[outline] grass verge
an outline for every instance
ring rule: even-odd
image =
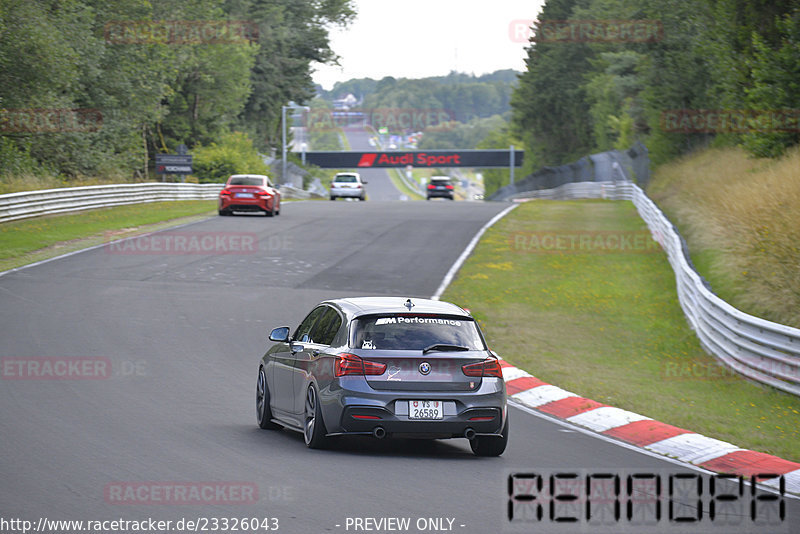
[[[511,363],[545,381],[583,396],[744,447],[800,462],[800,398],[756,385],[724,371],[700,346],[677,301],[674,275],[664,253],[645,238],[647,230],[632,204],[625,201],[577,201],[531,201],[519,207],[489,229],[442,298],[470,309],[480,322],[491,347]],[[619,243],[630,245],[620,252]]]
[[[0,272],[60,255],[110,241],[109,232],[113,232],[113,239],[136,235],[201,219],[215,213],[216,201],[187,201],[138,204],[93,210],[72,214],[46,216],[0,224]]]
[[[400,175],[400,173],[405,172],[401,169],[387,169],[390,179],[393,184],[401,193],[405,195],[411,200],[425,200],[425,196],[414,190],[409,187]]]

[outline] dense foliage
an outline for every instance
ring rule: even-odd
[[[346,24],[354,14],[349,0],[151,0],[0,0],[0,174],[52,172],[67,176],[146,176],[156,152],[174,152],[178,145],[209,147],[233,131],[243,132],[234,144],[248,141],[262,151],[279,145],[281,106],[290,101],[302,103],[314,95],[310,64],[314,62],[330,62],[336,59],[329,46],[327,29],[332,24]],[[100,127],[40,128],[31,117],[45,110],[59,110],[67,115],[74,109],[93,110],[102,121]]]
[[[629,145],[637,139],[646,143],[656,164],[699,146],[741,144],[756,156],[776,156],[800,140],[800,3],[795,0],[547,0],[528,49],[527,67],[512,98],[514,133],[525,142],[527,169],[565,163],[591,152]],[[624,38],[572,38],[570,33],[553,34],[554,21],[592,21],[595,30],[605,21],[647,21],[658,30],[650,39]],[[711,110],[749,118],[744,128],[727,128],[719,121],[709,124]],[[673,110],[685,110],[685,129],[670,128],[664,114]],[[780,122],[758,122],[776,111]]]

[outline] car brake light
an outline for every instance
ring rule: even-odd
[[[224,189],[220,191],[220,195],[229,195],[231,194],[229,190]]]
[[[454,187],[453,185],[447,185],[446,188],[451,190],[455,188]]]
[[[502,369],[498,361],[493,358],[487,358],[486,360],[479,362],[462,366],[462,370],[466,376],[475,377],[490,377],[503,378]]]
[[[338,377],[342,376],[355,375],[361,376],[366,375],[376,376],[384,373],[387,365],[383,363],[364,360],[358,356],[347,353],[340,354],[335,363],[334,375]]]
[[[260,196],[265,196],[267,197],[272,196],[269,192],[265,191],[258,191],[256,194]]]
[[[435,189],[435,186],[433,184],[429,184],[427,188],[430,189]]]

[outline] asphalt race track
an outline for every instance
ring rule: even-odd
[[[373,202],[287,202],[278,218],[255,215],[213,218],[138,241],[135,247],[118,244],[69,256],[0,277],[0,304],[3,374],[0,384],[0,516],[38,522],[39,518],[87,520],[122,519],[278,518],[280,533],[362,532],[377,524],[362,521],[360,531],[354,518],[410,518],[409,529],[369,529],[375,531],[450,531],[479,534],[497,532],[789,532],[800,523],[800,502],[786,498],[786,521],[761,531],[743,517],[739,524],[701,529],[663,521],[653,530],[619,523],[603,528],[536,521],[521,525],[507,523],[507,479],[510,472],[597,470],[698,474],[677,465],[514,408],[511,412],[511,439],[506,453],[498,458],[475,458],[465,439],[425,442],[349,438],[338,441],[331,450],[309,451],[298,433],[260,430],[255,423],[254,393],[258,360],[267,346],[267,333],[273,326],[295,325],[312,306],[324,298],[361,295],[430,296],[475,233],[506,205],[475,203]],[[110,365],[112,372],[61,379],[31,379],[5,367],[8,361],[56,362],[76,358]],[[154,488],[204,485],[245,488],[245,498],[226,492],[203,496],[202,504],[170,501]],[[198,255],[176,245],[178,235],[189,241],[212,237],[213,247]],[[126,501],[126,489],[143,487],[148,491]]]
[[[404,195],[394,186],[388,174],[395,171],[391,169],[379,168],[361,168],[359,169],[352,169],[359,173],[368,183],[365,187],[367,192],[368,200],[373,201],[402,200]],[[370,134],[365,130],[363,126],[351,126],[344,129],[345,134],[352,150],[366,152],[377,151],[381,148],[369,145]]]

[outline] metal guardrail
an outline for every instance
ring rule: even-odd
[[[0,222],[4,222],[38,216],[130,204],[149,202],[191,200],[212,200],[217,198],[223,184],[155,183],[105,185],[54,189],[15,193],[0,195]]]
[[[695,331],[703,347],[725,365],[748,378],[792,394],[800,396],[800,329],[768,321],[742,312],[721,299],[711,291],[708,284],[693,268],[682,237],[653,201],[637,185],[627,181],[611,182],[575,182],[550,189],[524,192],[514,195],[513,199],[535,198],[558,199],[601,198],[632,201],[654,238],[664,249],[675,274],[679,302],[690,324]]]
[[[158,183],[142,183],[92,186],[43,190],[0,195],[0,222],[4,222],[45,215],[139,203],[169,201],[198,200],[216,200],[224,184]],[[313,198],[323,198],[319,195],[289,186],[280,186],[282,198],[304,199]]]

